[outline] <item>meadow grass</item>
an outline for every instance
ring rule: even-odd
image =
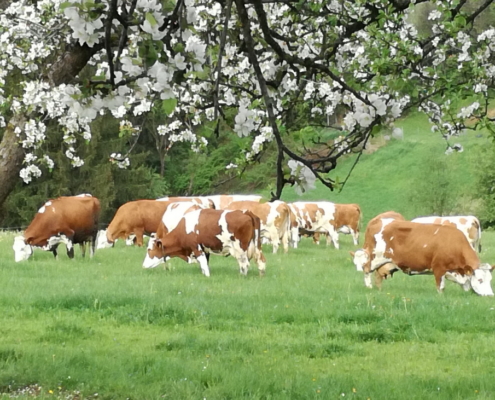
[[[211,257],[211,278],[203,277],[197,265],[173,259],[168,269],[142,270],[145,249],[121,245],[96,252],[94,260],[82,259],[76,249],[76,259],[70,261],[62,251],[58,261],[49,253],[36,251],[32,260],[20,263],[13,262],[12,235],[1,235],[0,240],[0,283],[0,394],[0,398],[9,398],[8,392],[36,384],[43,387],[37,398],[65,398],[76,391],[81,393],[78,398],[123,399],[344,399],[489,399],[495,397],[493,374],[495,370],[495,303],[493,298],[481,298],[448,281],[444,295],[437,294],[433,276],[410,277],[399,273],[383,284],[383,290],[364,288],[363,274],[355,271],[348,252],[355,248],[349,235],[341,238],[341,250],[304,239],[299,249],[290,249],[288,254],[272,254],[269,246],[264,247],[267,260],[267,275],[261,279],[253,263],[247,277],[241,276],[234,258]],[[484,234],[482,260],[488,262],[495,260],[495,233]],[[25,394],[16,398],[31,398]]]
[[[117,244],[115,248],[98,251],[93,259],[81,259],[76,247],[76,260],[69,260],[62,250],[56,262],[51,254],[37,250],[32,260],[15,264],[12,250],[13,234],[0,235],[0,398],[33,398],[23,389],[36,387],[37,398],[102,399],[402,399],[495,399],[495,299],[481,298],[448,281],[444,295],[437,294],[433,276],[411,277],[398,273],[379,290],[365,288],[362,273],[356,272],[348,252],[355,249],[349,236],[341,236],[341,249],[314,244],[305,238],[298,249],[274,255],[266,245],[267,275],[261,279],[253,263],[247,277],[240,276],[235,259],[211,256],[211,278],[202,277],[198,266],[174,259],[166,269],[142,270],[144,249]],[[299,197],[291,187],[284,191],[283,200],[323,200],[360,204],[363,211],[363,230],[367,220],[386,210],[395,210],[410,218],[416,216],[413,201],[415,182],[427,173],[428,157],[442,157],[446,142],[431,132],[425,117],[415,113],[400,123],[404,130],[404,140],[391,140],[372,154],[364,154],[342,192],[330,192],[318,184],[316,189]],[[446,166],[454,172],[457,188],[464,193],[475,193],[476,160],[480,148],[492,143],[487,136],[465,135],[457,139],[467,150],[447,157]],[[484,232],[482,261],[495,264],[495,232]],[[352,165],[355,155],[344,159],[332,176],[343,179]]]

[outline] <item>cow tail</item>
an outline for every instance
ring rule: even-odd
[[[478,232],[478,253],[481,253],[482,249],[481,240],[481,225],[479,220],[477,218]]]
[[[361,209],[358,205],[357,207],[359,214],[358,222],[357,227],[358,231],[361,232],[361,231],[363,216]]]
[[[252,220],[254,231],[254,238],[252,238],[253,242],[253,243],[258,250],[261,250],[261,225],[260,218],[250,211],[246,210],[245,213],[246,214],[250,216]]]

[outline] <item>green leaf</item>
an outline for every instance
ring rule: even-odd
[[[68,2],[62,2],[59,7],[61,11],[62,11],[69,7],[76,7],[80,8],[80,4],[76,3]]]
[[[146,20],[150,23],[151,27],[153,27],[157,25],[157,22],[155,18],[152,13],[146,13],[146,17],[145,15]]]
[[[170,115],[175,109],[177,105],[177,101],[175,98],[171,98],[171,99],[164,100],[162,103],[162,110],[166,115]]]

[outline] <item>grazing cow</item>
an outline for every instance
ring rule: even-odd
[[[260,202],[263,196],[260,195],[213,195],[209,196],[204,196],[214,202],[214,204],[216,209],[226,209],[232,202],[237,201],[249,201]]]
[[[138,246],[142,246],[144,234],[150,235],[156,232],[163,215],[167,208],[171,203],[166,201],[146,200],[138,200],[124,203],[118,210],[106,230],[98,232],[97,245],[97,249],[112,247],[117,239],[128,239],[132,233],[136,236],[135,241]]]
[[[335,203],[335,217],[333,223],[337,233],[350,234],[353,239],[354,245],[358,245],[359,241],[361,217],[361,210],[358,204],[339,204]],[[319,244],[320,238],[320,233],[316,231],[313,235],[313,240],[315,244]],[[329,241],[328,234],[324,234],[327,238],[327,244]]]
[[[13,246],[16,262],[27,260],[32,254],[32,246],[40,247],[46,251],[51,251],[57,258],[57,248],[60,243],[66,244],[69,259],[74,257],[74,244],[80,244],[83,257],[85,253],[84,242],[90,242],[90,257],[94,254],[100,208],[100,203],[98,199],[89,195],[85,195],[61,197],[47,201],[39,210],[25,231],[23,236],[16,237]]]
[[[479,252],[481,252],[481,226],[479,220],[474,216],[446,216],[442,217],[436,216],[429,216],[425,217],[419,217],[412,220],[412,222],[427,224],[433,224],[452,225],[461,231],[466,237],[473,248]]]
[[[248,270],[250,259],[254,258],[258,266],[260,275],[264,275],[266,261],[261,249],[260,228],[260,219],[249,211],[204,209],[187,212],[170,232],[163,221],[158,228],[155,240],[150,240],[146,257],[143,263],[143,268],[153,268],[173,257],[178,257],[189,262],[193,257],[199,262],[202,273],[206,276],[210,276],[208,263],[210,253],[225,255],[231,255],[237,259],[241,274],[246,275]]]
[[[325,234],[327,238],[327,245],[332,241],[336,249],[339,249],[339,242],[338,229],[349,224],[348,220],[344,223],[340,224],[337,212],[337,207],[336,203],[320,201],[321,202],[298,202],[290,203],[291,209],[295,215],[300,233],[313,235],[317,233]],[[358,233],[358,222],[352,230]],[[294,233],[292,233],[292,242],[295,243]],[[359,221],[360,217],[356,220]]]
[[[157,201],[165,201],[170,203],[173,202],[191,202],[196,204],[202,207],[203,208],[211,208],[215,209],[216,208],[214,202],[206,197],[202,196],[191,197],[185,196],[179,196],[177,197],[165,197],[157,199]]]
[[[383,229],[383,220],[392,220],[405,221],[405,218],[401,214],[394,211],[387,211],[376,216],[368,222],[365,232],[365,239],[363,248],[350,253],[353,258],[353,261],[358,271],[364,271],[364,277],[365,285],[370,288],[372,287],[371,278],[371,260],[373,255],[373,251],[376,246],[376,235]],[[395,269],[390,263],[389,265],[384,265],[376,270],[375,275],[376,287],[381,288],[382,281],[393,274],[389,272]]]
[[[261,234],[262,238],[266,238],[273,246],[273,253],[276,253],[281,242],[285,253],[288,253],[290,228],[290,211],[288,205],[282,201],[277,201],[266,203],[260,203],[253,201],[234,201],[225,209],[232,210],[248,210],[260,218],[261,224]]]
[[[473,289],[478,295],[487,296],[493,296],[493,291],[491,287],[492,267],[488,264],[481,264],[477,254],[460,231],[452,226],[433,224],[421,224],[408,221],[399,221],[391,219],[382,219],[382,229],[375,235],[376,243],[371,261],[371,272],[386,264],[390,264],[395,268],[390,270],[391,275],[396,269],[410,275],[434,274],[437,288],[441,293],[445,286],[445,278],[462,285],[465,290]]]

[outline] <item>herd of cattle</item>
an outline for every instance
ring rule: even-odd
[[[13,246],[16,262],[26,260],[33,254],[33,246],[52,252],[56,258],[59,243],[65,243],[69,257],[74,258],[74,244],[80,244],[84,256],[86,243],[90,244],[90,256],[95,250],[113,246],[118,239],[143,246],[144,235],[150,236],[143,268],[153,268],[173,257],[178,257],[189,263],[198,262],[204,276],[209,276],[209,254],[232,255],[237,261],[242,274],[246,275],[252,258],[263,276],[267,264],[260,244],[271,243],[275,254],[281,245],[285,253],[292,247],[297,248],[301,235],[310,235],[317,244],[323,234],[327,243],[339,248],[339,233],[351,234],[355,245],[359,244],[361,210],[357,204],[338,204],[325,201],[288,203],[280,201],[262,203],[259,195],[221,195],[194,197],[167,197],[155,200],[140,200],[128,202],[120,207],[106,230],[98,231],[100,204],[98,199],[88,194],[60,197],[46,202],[38,211],[23,235],[15,237]],[[477,251],[481,250],[481,232],[479,220],[473,216],[452,217],[422,217],[408,222],[400,213],[390,211],[372,218],[366,228],[363,248],[351,253],[356,269],[363,272],[366,287],[372,287],[371,274],[375,273],[376,286],[381,287],[381,282],[400,270],[409,275],[434,274],[438,291],[444,290],[445,279],[456,282],[466,290],[474,290],[478,295],[492,296],[491,279],[492,265],[480,263]]]

